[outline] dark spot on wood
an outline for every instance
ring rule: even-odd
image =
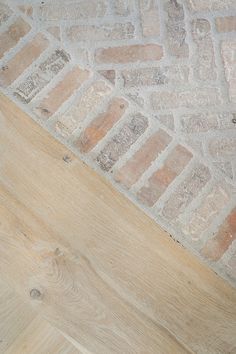
[[[40,299],[42,298],[42,294],[41,293],[38,289],[34,288],[30,290],[30,297],[33,299]]]
[[[70,156],[69,155],[65,155],[64,157],[63,155],[63,161],[67,163],[73,162],[72,161],[72,160]]]
[[[6,66],[2,66],[2,70],[5,71],[9,68],[8,67],[6,64]]]

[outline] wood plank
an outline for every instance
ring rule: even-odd
[[[1,95],[0,102],[1,111],[0,120],[0,218],[0,272],[48,321],[71,337],[90,352],[101,353],[236,353],[236,292],[233,288],[171,239],[167,234],[108,183],[80,161],[60,143],[55,140],[5,97]],[[41,295],[37,300],[29,296],[33,288],[38,289]]]

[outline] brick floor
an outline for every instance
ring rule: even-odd
[[[49,1],[18,0],[6,1],[0,0],[0,88],[34,119],[98,172],[104,175],[123,193],[153,218],[177,240],[204,261],[219,274],[236,286],[236,249],[235,226],[236,187],[236,0],[93,0]]]

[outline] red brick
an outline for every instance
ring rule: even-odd
[[[4,54],[4,53],[8,51],[16,45],[22,37],[23,37],[30,31],[31,27],[28,23],[25,22],[22,18],[18,18],[15,22],[15,23],[10,26],[7,31],[1,34],[0,37],[0,59]]]
[[[148,139],[144,144],[132,157],[120,170],[118,170],[115,176],[115,180],[120,183],[129,188],[137,181],[144,172],[164,149],[166,148],[172,139],[166,132],[161,129],[150,137]]]
[[[114,125],[123,115],[128,106],[128,102],[121,98],[114,98],[110,103],[106,112],[99,115],[94,119],[76,141],[75,144],[80,150],[81,152],[86,153],[90,151],[107,133]]]
[[[138,194],[138,199],[142,201],[142,202],[150,207],[154,205],[167,188],[173,181],[183,170],[192,158],[192,154],[186,149],[182,145],[177,145],[170,153],[167,158],[164,162],[163,167],[154,172],[150,178],[149,178],[147,186],[142,187]]]
[[[56,112],[63,102],[67,100],[71,96],[75,90],[81,86],[85,80],[89,78],[89,73],[87,70],[83,70],[78,67],[75,67],[63,77],[62,81],[61,81],[51,90],[46,98],[37,106],[36,110],[42,117],[47,118]]]
[[[128,151],[128,150],[146,130],[148,126],[148,119],[139,113],[133,115],[131,120],[125,123],[118,133],[113,136],[111,140],[107,143],[103,149],[99,154],[97,158],[97,162],[104,171],[109,171],[114,164],[118,161],[120,157]]]
[[[161,46],[156,44],[147,44],[145,45],[133,45],[120,47],[106,48],[101,48],[96,50],[95,55],[95,59],[97,63],[124,63],[142,61],[147,61],[160,60],[163,55],[163,51]]]
[[[199,164],[192,169],[192,170],[184,180],[177,188],[165,204],[162,213],[165,218],[169,220],[172,220],[178,217],[187,207],[201,191],[206,184],[211,178],[210,172],[208,168],[202,164]],[[175,161],[178,165],[179,160]]]
[[[225,17],[219,17],[215,19],[216,27],[218,32],[227,32],[236,31],[236,16],[229,16]]]
[[[219,230],[215,236],[207,242],[201,252],[204,257],[213,261],[218,261],[228,249],[232,243],[236,238],[236,208],[234,208],[221,226]]]
[[[48,46],[48,40],[41,34],[37,34],[33,40],[28,43],[9,61],[7,63],[1,70],[0,75],[0,85],[4,87],[9,85],[21,74],[33,63]]]

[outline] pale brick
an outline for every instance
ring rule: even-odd
[[[176,189],[166,203],[163,209],[162,213],[165,218],[169,220],[173,220],[186,209],[196,196],[200,193],[202,189],[210,179],[210,174],[209,169],[205,166],[200,164],[193,168],[193,169],[184,180]]]
[[[75,67],[67,73],[63,78],[48,94],[37,106],[35,111],[42,117],[47,118],[56,112],[63,102],[65,102],[74,92],[77,89],[89,78],[89,71],[80,69],[79,67]]]
[[[120,47],[104,48],[100,48],[96,50],[95,55],[95,59],[97,63],[124,63],[142,61],[151,61],[160,60],[163,55],[163,51],[161,46],[156,44],[146,44],[144,45],[133,45]]]
[[[18,7],[20,11],[26,15],[27,16],[32,18],[33,12],[33,7],[30,5],[19,5]]]
[[[45,3],[40,5],[38,11],[39,16],[41,20],[46,21],[74,20],[92,18],[98,17],[102,17],[106,14],[107,6],[107,1],[103,0],[80,0],[78,1],[72,1],[68,3],[67,1],[63,2],[60,1],[51,3]]]
[[[155,0],[139,0],[140,11],[142,32],[144,37],[149,37],[158,36],[160,33],[160,25],[159,14],[157,4]]]
[[[30,31],[31,27],[28,23],[25,22],[22,18],[18,18],[12,25],[10,25],[6,32],[2,33],[0,36],[0,59],[4,54],[4,53],[8,51],[16,45],[22,37],[23,37]]]
[[[190,0],[186,0],[189,9],[194,12],[207,11],[213,11],[224,10],[236,7],[235,2],[235,0]]]
[[[141,188],[137,195],[138,199],[147,206],[151,207],[157,202],[160,197],[165,191],[167,188],[174,180],[183,170],[192,158],[192,154],[187,149],[180,145],[178,145],[170,152],[163,164],[163,166],[153,173],[149,179],[146,185]]]
[[[235,137],[229,138],[230,137],[219,138],[215,138],[210,141],[208,145],[209,153],[210,151],[211,156],[215,157],[230,158],[235,158],[236,160],[236,134]]]
[[[227,32],[236,31],[236,16],[228,16],[224,17],[219,17],[215,19],[216,28],[218,32]]]
[[[100,75],[102,75],[104,77],[114,85],[115,84],[116,74],[115,70],[101,70],[99,71],[98,71]]]
[[[236,40],[229,40],[225,41],[222,41],[221,46],[221,52],[224,64],[225,72],[225,76],[228,83],[230,100],[235,103],[236,103]]]
[[[114,0],[114,14],[120,16],[126,16],[130,14],[132,10],[133,6],[133,0]]]
[[[189,133],[195,133],[206,132],[213,129],[218,129],[217,113],[197,113],[195,114],[190,114],[181,116],[180,121],[181,131],[188,134]]]
[[[61,31],[59,26],[51,26],[47,28],[47,31],[55,37],[56,39],[60,41],[61,39]]]
[[[223,112],[218,114],[219,128],[222,129],[235,129],[236,131],[236,112]]]
[[[92,121],[75,141],[75,145],[81,152],[86,153],[93,149],[98,142],[105,137],[105,136],[114,125],[121,119],[125,112],[128,106],[128,102],[122,98],[115,97],[110,102],[106,111],[100,114]]]
[[[118,133],[107,143],[103,149],[99,154],[97,158],[97,162],[104,171],[109,171],[118,160],[123,155],[128,151],[132,144],[134,144],[140,136],[144,133],[148,126],[148,119],[140,114],[134,115],[130,121],[125,123]]]
[[[171,130],[174,131],[175,125],[174,118],[173,114],[159,114],[156,118],[159,122]]]
[[[134,26],[130,22],[126,23],[118,24],[120,23],[110,24],[104,24],[100,26],[92,25],[79,25],[73,26],[67,29],[67,35],[70,41],[76,41],[101,41],[114,40],[129,39],[134,37]]]
[[[210,80],[214,80],[217,78],[215,61],[214,56],[214,52],[213,45],[211,37],[211,27],[209,21],[205,19],[197,19],[192,21],[191,26],[192,24],[192,32],[193,40],[196,45],[196,50],[195,54],[196,58],[196,63],[194,67],[194,72],[197,78],[204,81]]]
[[[18,98],[23,102],[28,103],[54,78],[65,66],[69,62],[70,58],[68,54],[63,50],[56,50],[43,62],[39,65],[37,69],[22,82],[15,90],[14,95]]]
[[[9,19],[9,18],[12,14],[13,12],[6,4],[2,3],[0,3],[0,26]]]
[[[210,88],[196,88],[177,92],[173,90],[155,92],[151,94],[150,100],[151,106],[154,110],[163,109],[167,109],[183,107],[190,108],[197,108],[202,106],[219,105],[222,101],[220,90],[217,88],[208,87]]]
[[[124,86],[128,88],[138,86],[142,86],[161,85],[170,83],[173,84],[185,83],[188,82],[188,77],[189,71],[188,67],[180,65],[172,65],[174,66],[160,67],[151,67],[136,69],[125,70],[121,72],[124,82]]]
[[[78,128],[79,124],[86,118],[89,113],[95,111],[103,101],[107,95],[111,93],[111,88],[103,81],[96,81],[87,89],[79,99],[76,104],[71,107],[69,111],[59,117],[55,125],[55,128],[58,133],[63,136],[67,136],[71,135],[74,130]]]
[[[189,221],[182,228],[182,232],[189,237],[190,236],[194,240],[198,240],[201,238],[201,234],[207,229],[214,219],[218,216],[219,212],[225,208],[225,206],[229,200],[229,194],[219,185],[214,186],[207,196],[204,199],[201,204],[198,208],[194,210],[193,215]]]
[[[230,161],[221,162],[223,161],[219,162],[215,162],[213,163],[216,168],[218,169],[225,175],[231,179],[233,179],[233,172],[232,165]]]
[[[28,43],[10,60],[1,68],[0,77],[0,86],[6,87],[16,80],[16,78],[26,70],[28,66],[30,66],[40,55],[48,46],[49,44],[48,40],[41,34],[37,34],[32,41]]]
[[[128,188],[137,182],[140,177],[151,164],[158,156],[168,145],[172,140],[170,136],[164,131],[161,129],[155,133],[150,137],[147,140],[142,146],[128,161],[123,167],[119,169],[115,175],[115,180],[123,185]]]
[[[188,57],[189,52],[188,47],[185,40],[186,38],[186,33],[184,19],[184,9],[182,5],[175,0],[171,0],[166,2],[164,7],[167,15],[166,26],[166,33],[167,37],[166,40],[168,53],[172,56],[179,57]]]
[[[211,239],[207,241],[201,252],[204,257],[213,261],[218,261],[228,249],[234,240],[236,240],[236,208],[234,208],[223,223],[220,228],[216,235]]]

